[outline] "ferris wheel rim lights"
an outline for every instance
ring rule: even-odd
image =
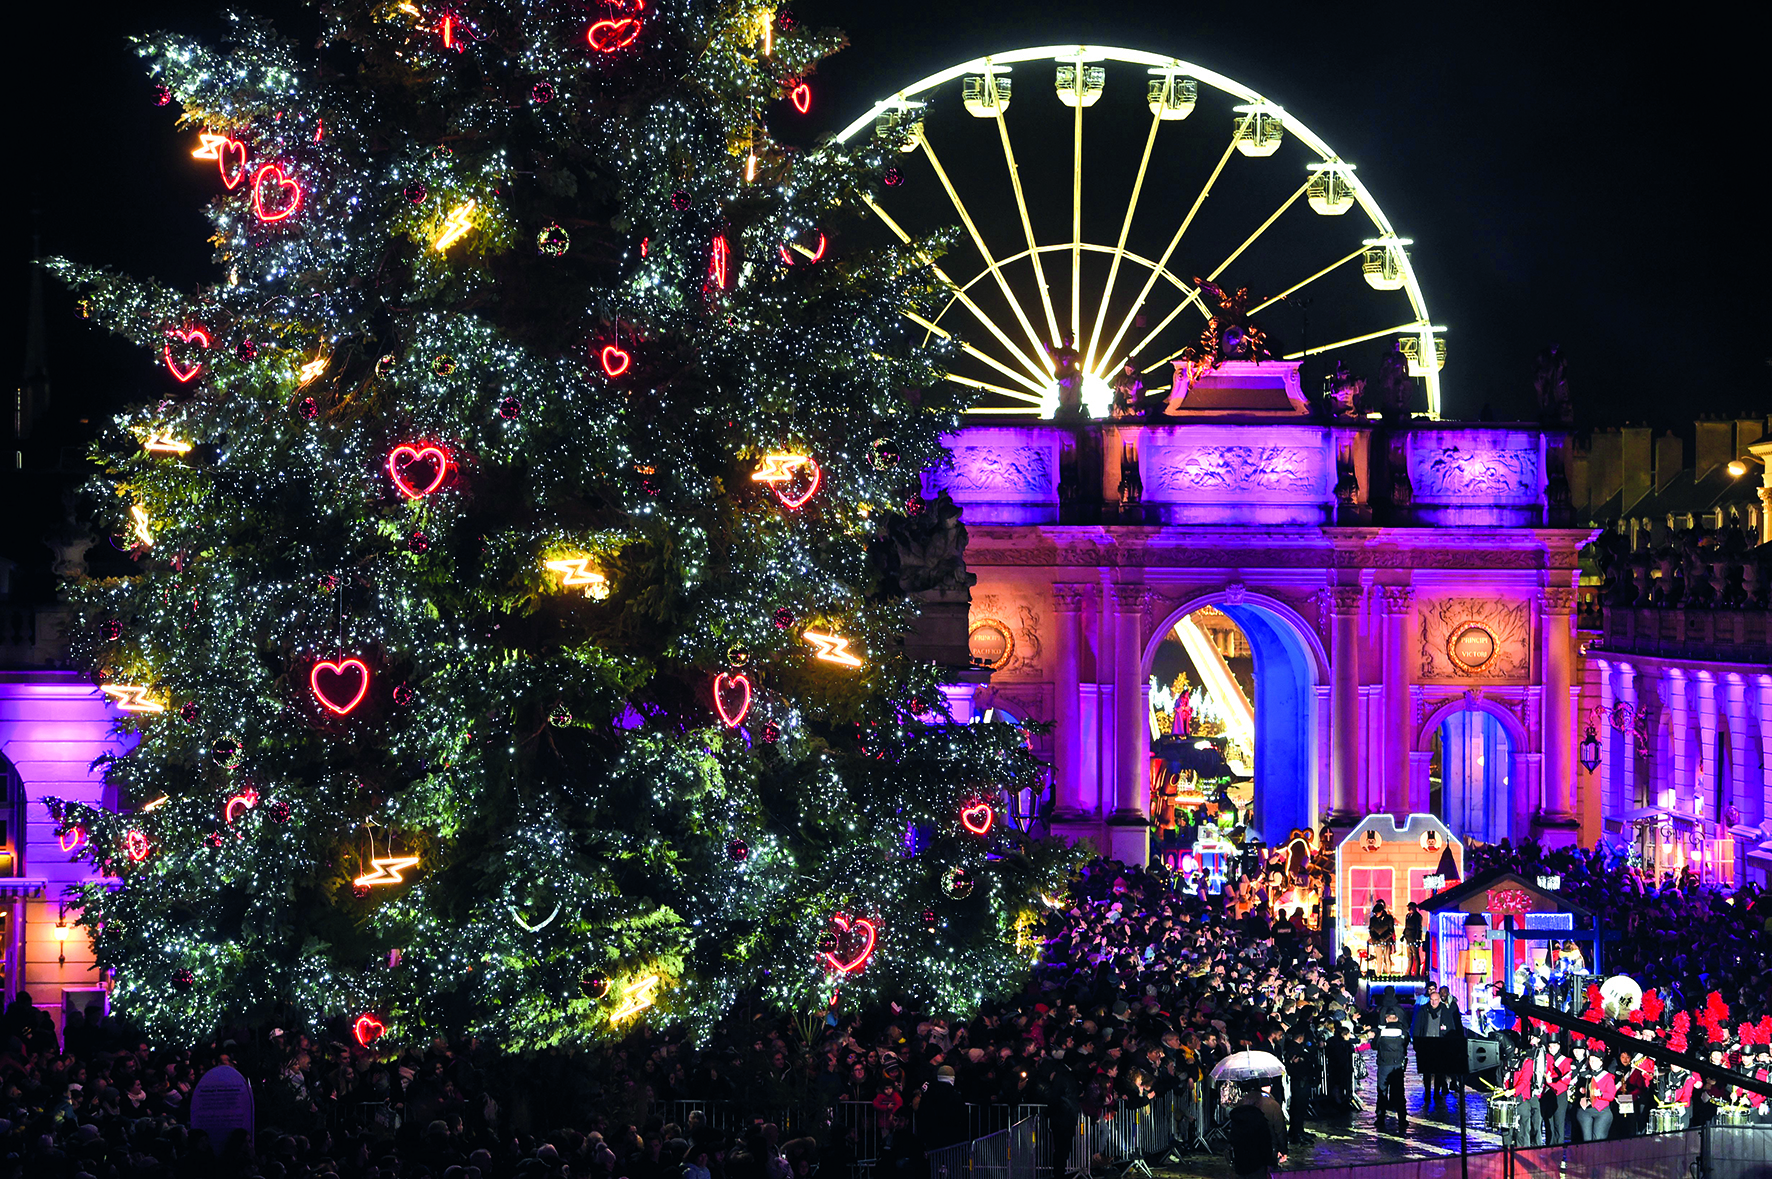
[[[1056,63],[1061,67],[1085,61],[1111,62],[1148,67],[1146,73],[1181,77],[1193,84],[1204,84],[1229,96],[1241,110],[1239,136],[1244,131],[1254,132],[1247,124],[1264,119],[1274,119],[1276,134],[1282,125],[1286,133],[1330,167],[1315,170],[1332,172],[1345,185],[1353,203],[1364,212],[1380,235],[1396,238],[1396,231],[1372,194],[1353,169],[1334,149],[1281,105],[1225,75],[1177,57],[1115,47],[1072,44],[1029,47],[969,59],[921,79],[880,100],[835,135],[835,142],[848,144],[882,120],[918,122],[938,88],[955,81],[981,75],[994,76],[1006,83],[1011,66],[1017,63]],[[1405,291],[1413,316],[1398,328],[1381,330],[1369,336],[1352,338],[1312,350],[1312,354],[1386,335],[1426,336],[1431,316],[1411,260],[1399,251],[1395,265],[1402,281],[1390,289]],[[983,383],[979,387],[1006,394],[1016,401],[1026,401],[1037,408],[978,408],[973,413],[1040,412],[1038,392],[1033,396]],[[1441,397],[1437,366],[1431,371],[1418,374],[1426,377],[1429,417],[1439,418]],[[972,113],[1001,120],[1009,103],[985,104],[992,109]],[[988,250],[980,277],[994,273],[1008,261],[998,257],[993,264]],[[875,199],[867,199],[870,206],[897,229]],[[1078,246],[1068,233],[1062,249],[1075,253]],[[1151,279],[1152,284],[1170,272],[1165,264]],[[1105,364],[1117,360],[1117,355],[1090,358]],[[1031,356],[1021,360],[1037,369],[1040,358]],[[986,321],[993,333],[1002,331],[993,320]],[[1028,249],[1029,255],[1045,252],[1046,246]],[[1268,153],[1245,150],[1244,154],[1259,157]],[[1081,243],[1081,249],[1088,251],[1096,243]],[[1005,339],[1004,343],[1013,354],[1017,349]],[[1123,253],[1128,261],[1136,261],[1130,252]],[[936,328],[932,334],[945,334],[945,329]],[[934,326],[928,322],[920,322],[926,330]],[[977,384],[968,377],[961,384]],[[1117,354],[1117,345],[1106,350]],[[1277,133],[1272,147],[1279,147]],[[1132,349],[1135,353],[1149,340]],[[1086,102],[1078,104],[1079,115]],[[902,150],[915,150],[915,144]]]

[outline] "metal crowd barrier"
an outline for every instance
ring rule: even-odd
[[[1286,1171],[1287,1179],[1465,1179],[1597,1179],[1762,1179],[1772,1172],[1772,1126],[1712,1126],[1687,1131],[1520,1149],[1473,1152],[1468,1155],[1353,1164]]]

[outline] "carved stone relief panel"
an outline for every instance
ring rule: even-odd
[[[1487,597],[1439,597],[1420,601],[1420,680],[1479,680],[1501,682],[1526,682],[1531,670],[1531,603]]]
[[[1466,429],[1457,431],[1422,431],[1410,437],[1408,471],[1417,502],[1429,504],[1530,504],[1540,499],[1540,466],[1536,434]]]
[[[1287,499],[1314,498],[1323,494],[1323,454],[1303,447],[1230,445],[1208,446],[1165,446],[1148,446],[1141,461],[1146,500],[1180,500],[1199,495],[1271,495]]]

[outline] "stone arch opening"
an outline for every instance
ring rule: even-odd
[[[1528,792],[1524,755],[1529,749],[1529,735],[1516,716],[1504,706],[1472,695],[1443,704],[1430,715],[1418,733],[1417,748],[1429,751],[1429,809],[1460,838],[1492,842],[1524,834],[1526,816],[1516,801]]]
[[[1317,824],[1317,685],[1327,679],[1327,661],[1320,640],[1308,623],[1282,602],[1251,593],[1220,592],[1202,595],[1177,607],[1156,630],[1144,654],[1143,683],[1149,684],[1161,661],[1166,672],[1173,663],[1164,662],[1166,643],[1194,648],[1186,660],[1202,678],[1219,682],[1196,685],[1208,695],[1230,696],[1223,711],[1247,712],[1236,719],[1246,731],[1247,748],[1239,749],[1252,797],[1255,832],[1270,846],[1282,845],[1295,827],[1313,831]],[[1229,623],[1248,652],[1226,655],[1222,643],[1202,631],[1224,632],[1219,620]],[[1233,756],[1226,755],[1226,766],[1234,771]],[[1180,638],[1191,626],[1192,636]]]

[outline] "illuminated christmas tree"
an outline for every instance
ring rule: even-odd
[[[101,514],[134,575],[77,584],[78,644],[141,743],[108,768],[121,813],[57,805],[63,844],[107,873],[79,899],[120,1008],[158,1039],[180,1039],[287,1004],[316,1022],[349,1023],[364,1042],[470,1029],[515,1049],[621,1033],[636,1020],[708,1019],[751,990],[788,1012],[906,995],[959,1011],[1016,980],[1015,923],[1063,876],[1070,855],[1020,836],[1002,812],[1042,771],[1011,726],[944,724],[939,668],[900,654],[928,569],[901,579],[892,536],[916,532],[920,478],[965,404],[902,310],[935,311],[937,240],[874,248],[853,218],[887,165],[881,151],[785,150],[765,128],[805,113],[811,69],[841,41],[754,2],[629,1],[596,13],[510,1],[445,8],[405,1],[329,5],[319,55],[244,19],[219,47],[161,35],[139,45],[163,101],[179,104],[197,161],[214,172],[215,285],[187,293],[57,260],[91,320],[140,344],[161,371],[165,400],[129,412],[99,443]]]

